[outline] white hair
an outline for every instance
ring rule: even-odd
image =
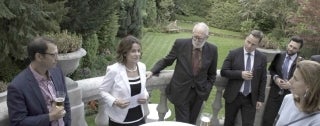
[[[195,25],[193,29],[193,33],[200,30],[202,32],[206,34],[204,35],[209,35],[209,27],[203,22],[202,22],[195,24]]]

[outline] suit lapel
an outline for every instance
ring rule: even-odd
[[[189,39],[188,42],[185,43],[187,43],[186,47],[187,48],[183,50],[190,53],[187,53],[186,58],[186,62],[185,62],[190,69],[188,69],[188,73],[191,75],[193,75],[192,66],[192,56],[193,50],[192,39]],[[184,52],[180,52],[178,53],[182,53]]]
[[[245,63],[244,56],[244,52],[243,47],[239,48],[240,50],[238,56],[238,58],[241,58],[239,60],[235,60],[235,62],[240,61],[240,63],[239,63],[241,66],[242,70],[245,70],[245,65],[244,61]],[[236,62],[236,64],[237,64],[237,63]]]
[[[138,70],[141,82],[141,87],[145,87],[144,86],[144,85],[146,82],[146,75],[145,77],[146,74],[144,70],[143,70],[141,65],[138,63],[138,67],[139,71]],[[142,89],[144,88],[140,88]],[[141,90],[141,91],[142,91],[143,90]]]
[[[41,107],[43,111],[46,111],[44,112],[48,113],[48,110],[46,105],[45,100],[41,91],[40,86],[39,88],[39,83],[37,81],[34,77],[32,72],[31,71],[29,67],[26,72],[26,74],[28,81],[27,83],[32,90],[30,93],[33,93],[35,97],[35,99],[37,99],[40,104]],[[33,76],[30,76],[31,75]]]
[[[129,80],[127,75],[125,65],[121,64],[120,65],[120,69],[119,67],[120,71],[119,69],[120,73],[120,77],[122,78],[122,82],[123,81],[126,83],[125,86],[127,90],[129,93],[130,94],[131,94],[130,85],[128,80]]]

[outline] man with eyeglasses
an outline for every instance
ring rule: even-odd
[[[151,77],[154,74],[158,74],[162,70],[171,65],[176,61],[175,69],[170,84],[166,88],[166,94],[170,102],[174,104],[176,117],[176,121],[188,123],[195,124],[203,103],[208,98],[213,85],[216,79],[216,71],[218,54],[216,46],[207,42],[209,35],[209,27],[205,23],[201,22],[196,24],[193,29],[193,34],[192,38],[184,39],[177,39],[168,55],[164,58],[158,61],[151,70],[151,72],[147,72],[147,78]]]
[[[12,81],[8,87],[7,102],[10,124],[10,126],[70,126],[71,124],[70,105],[67,93],[64,76],[60,68],[56,66],[57,62],[57,55],[58,51],[57,47],[51,39],[44,37],[37,37],[31,41],[28,45],[27,49],[29,58],[31,61],[30,65],[16,76]],[[66,96],[62,106],[57,106],[55,101],[58,91],[65,92]]]
[[[240,110],[242,119],[242,126],[253,126],[254,124],[256,110],[261,108],[264,101],[265,95],[265,89],[267,77],[266,67],[267,65],[267,57],[256,49],[261,41],[263,37],[263,33],[258,30],[253,30],[245,39],[244,46],[230,51],[228,55],[224,61],[223,65],[221,69],[221,76],[226,77],[228,80],[223,96],[225,100],[225,117],[224,126],[234,126],[237,114]]]

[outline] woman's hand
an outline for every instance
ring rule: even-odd
[[[114,105],[118,106],[119,108],[123,109],[129,106],[130,102],[126,100],[122,100],[116,99],[114,103]]]
[[[147,101],[147,99],[143,98],[139,98],[138,101],[139,104],[145,104]]]

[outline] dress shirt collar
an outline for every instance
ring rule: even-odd
[[[47,79],[46,77],[41,75],[33,69],[31,65],[29,65],[29,67],[33,75],[38,82],[48,81],[52,79],[49,78]],[[48,70],[48,77],[52,77],[51,76],[49,72]]]
[[[248,53],[250,52],[248,52],[244,49],[246,48],[243,48],[244,52],[244,56],[248,55],[246,54]],[[254,56],[255,54],[255,50],[250,53],[252,55],[250,56]]]
[[[297,53],[295,54],[290,56],[290,60],[294,61],[297,57]],[[285,58],[289,56],[286,52],[286,57]]]

